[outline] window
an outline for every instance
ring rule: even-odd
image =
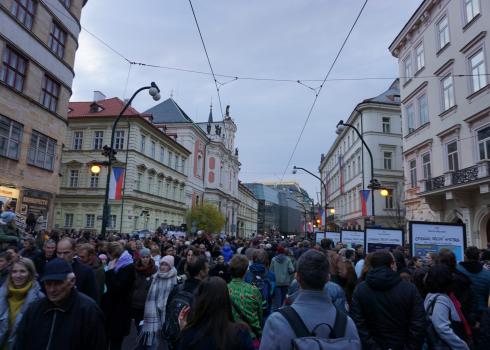
[[[163,146],[160,146],[160,163],[164,164],[162,163],[164,163],[164,158],[165,150]]]
[[[200,176],[202,172],[202,156],[200,153],[198,156],[197,169],[197,171],[196,172],[198,176]]]
[[[103,136],[104,132],[102,131],[95,131],[94,134],[94,148],[95,150],[99,150],[102,149],[103,141]]]
[[[475,92],[487,85],[487,80],[485,64],[484,57],[483,49],[481,49],[469,59],[472,78],[471,83],[472,81],[472,92]]]
[[[86,228],[93,228],[95,223],[95,214],[86,214]]]
[[[449,76],[444,77],[441,82],[442,86],[443,98],[443,111],[447,110],[455,105],[454,88],[452,75],[447,75]]]
[[[71,0],[59,0],[68,10],[71,6]]]
[[[426,180],[431,178],[431,166],[430,153],[427,153],[422,156],[423,175]]]
[[[391,170],[392,168],[392,159],[393,153],[391,152],[383,152],[384,160],[384,169],[387,170]]]
[[[56,145],[56,140],[53,139],[34,130],[33,130],[31,134],[30,146],[29,149],[27,163],[33,165],[49,170],[53,170],[54,166],[54,161]]]
[[[412,61],[410,53],[403,61],[404,65],[405,81],[407,81],[411,79],[412,77]]]
[[[383,133],[390,133],[390,118],[388,117],[383,117],[382,120],[382,127]]]
[[[179,170],[179,158],[178,154],[175,154],[174,168],[175,170]]]
[[[20,146],[22,139],[23,129],[23,125],[2,115],[0,115],[0,156],[8,157],[9,158],[18,160],[20,155]]]
[[[136,186],[136,190],[141,190],[142,180],[143,175],[142,173],[138,173],[137,175]]]
[[[53,52],[59,57],[62,58],[64,57],[65,45],[67,35],[65,31],[61,28],[59,24],[53,21],[50,35],[48,41],[48,45]]]
[[[414,159],[409,162],[410,180],[411,189],[417,187],[417,175],[416,160]]]
[[[83,132],[81,131],[75,131],[73,135],[73,149],[76,150],[80,150],[82,149],[83,137]]]
[[[421,43],[416,47],[415,52],[416,70],[417,72],[422,69],[425,65],[424,54],[424,48],[423,43]]]
[[[407,121],[408,134],[414,131],[415,130],[414,121],[414,109],[412,104],[411,104],[406,107]]]
[[[458,153],[457,142],[456,140],[447,144],[448,169],[450,171],[455,171],[459,170],[458,157]]]
[[[361,164],[361,158],[359,155],[357,159],[358,168],[357,172],[360,173],[361,171],[362,162]]]
[[[486,159],[490,159],[490,126],[480,129],[477,133],[478,141],[479,155],[479,159],[481,160]]]
[[[438,48],[441,49],[445,47],[450,42],[449,31],[449,26],[448,19],[445,15],[437,24],[438,42]]]
[[[16,0],[12,2],[11,13],[23,24],[29,29],[33,28],[32,27],[34,15],[37,3],[37,1],[33,0]]]
[[[121,130],[117,130],[115,133],[115,149],[120,150],[124,148],[124,145],[125,131]]]
[[[74,214],[65,214],[64,227],[71,227],[73,226],[73,222]]]
[[[163,180],[159,179],[157,185],[157,193],[155,193],[159,196],[161,195],[162,185],[162,181]]]
[[[42,105],[49,109],[51,111],[56,112],[58,100],[60,89],[60,84],[59,84],[49,77],[45,75],[43,82],[41,100]]]
[[[0,72],[0,80],[9,86],[19,91],[23,91],[23,83],[25,79],[27,64],[27,59],[26,59],[16,51],[8,46],[3,50],[2,65]]]
[[[116,215],[109,215],[108,226],[108,228],[115,229],[116,227],[117,218]]]
[[[78,187],[79,179],[79,170],[75,169],[73,169],[71,170],[70,171],[69,183],[69,187]]]
[[[99,173],[97,174],[91,174],[90,181],[90,187],[93,188],[97,188],[99,185]]]
[[[465,13],[466,19],[466,23],[468,23],[480,13],[479,2],[479,0],[464,0]]]
[[[151,157],[154,159],[156,156],[156,143],[155,141],[151,141]]]
[[[422,96],[418,97],[417,102],[418,100],[419,115],[419,119],[420,125],[424,125],[425,123],[429,122],[428,107],[428,103],[427,96],[428,95],[424,94]]]
[[[142,134],[141,135],[141,139],[140,150],[143,154],[145,152],[146,136]]]
[[[168,166],[171,167],[172,167],[173,152],[169,151],[168,154]]]
[[[385,198],[385,208],[388,209],[392,209],[394,208],[393,201],[393,189],[387,189],[388,193],[388,194]]]
[[[154,178],[151,176],[149,176],[148,179],[148,191],[146,192],[151,193],[152,193],[153,187],[153,182]]]
[[[183,173],[185,173],[185,162],[186,162],[185,158],[182,157],[181,162],[181,168]]]

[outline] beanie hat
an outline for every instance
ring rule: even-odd
[[[279,245],[277,248],[277,253],[280,254],[284,254],[285,252],[285,248],[283,246]]]
[[[147,248],[143,248],[139,250],[140,257],[147,256],[149,256],[151,254],[150,249]]]
[[[170,266],[172,269],[174,266],[174,257],[169,255],[168,255],[164,256],[164,257],[160,259],[160,263],[164,262]]]

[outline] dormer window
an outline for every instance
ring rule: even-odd
[[[90,113],[97,113],[103,110],[103,107],[99,105],[95,102],[93,102],[90,106]]]

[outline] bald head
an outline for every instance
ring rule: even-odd
[[[69,238],[64,238],[58,242],[57,249],[57,257],[65,260],[71,264],[75,255],[75,251],[76,243],[73,239]]]

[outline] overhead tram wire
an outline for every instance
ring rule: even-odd
[[[305,129],[308,123],[319,96],[323,88],[325,83],[327,80],[346,44],[361,15],[364,9],[368,2],[368,0],[365,1],[360,10],[355,20],[350,29],[341,46],[326,75],[323,81],[315,95],[314,99],[299,135],[296,143],[290,156],[281,178],[281,181],[283,181],[285,175],[300,142]]]
[[[218,82],[214,73],[208,53],[200,28],[191,0],[189,0],[189,3],[192,11],[196,26],[198,30],[199,34],[205,53],[215,84],[219,102],[221,113],[222,118],[224,118],[224,114],[223,112],[222,105],[218,83]]]

